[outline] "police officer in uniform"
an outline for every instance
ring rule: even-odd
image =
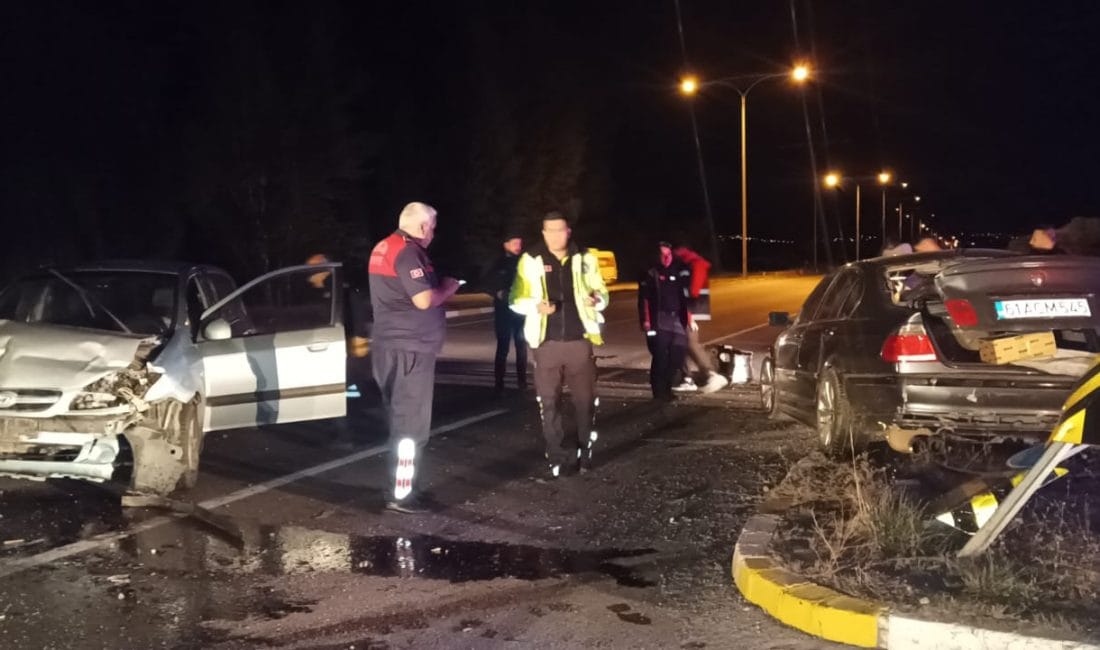
[[[419,513],[427,510],[414,489],[423,470],[420,455],[429,438],[436,357],[442,348],[445,332],[444,302],[458,290],[459,282],[453,278],[438,278],[426,250],[434,238],[437,211],[426,203],[412,202],[400,213],[398,230],[378,243],[372,251],[369,263],[369,280],[374,319],[371,354],[373,373],[381,391],[388,419],[390,439],[395,448],[393,469],[394,489],[387,501],[387,509],[403,513]]]

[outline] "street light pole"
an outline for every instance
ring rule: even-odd
[[[886,234],[886,190],[884,186],[881,193],[881,226],[880,235],[881,237],[880,248],[885,250]]]
[[[855,260],[860,261],[861,217],[861,189],[859,184],[857,182],[855,195],[856,201],[855,238],[856,236],[855,251]]]
[[[742,261],[742,277],[747,276],[748,260],[747,215],[747,162],[746,129],[747,92],[740,94],[740,130],[741,178],[741,205],[742,227],[741,231]]]
[[[898,202],[898,234],[899,244],[904,241],[903,224],[903,206],[904,200]]]
[[[747,276],[748,262],[747,201],[747,141],[746,137],[747,107],[747,95],[758,84],[769,79],[788,77],[799,83],[805,83],[810,77],[810,68],[804,64],[799,64],[788,73],[754,75],[750,77],[756,79],[743,89],[735,81],[740,77],[734,77],[702,83],[692,75],[681,79],[680,86],[681,93],[689,97],[695,95],[701,87],[712,84],[732,87],[740,96],[740,136],[741,180],[741,207],[742,225],[741,230],[742,256],[742,276]]]

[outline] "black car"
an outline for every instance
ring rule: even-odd
[[[1058,420],[1063,399],[1099,349],[1097,323],[1100,312],[1100,259],[1065,256],[1034,257],[993,250],[961,250],[872,259],[849,264],[825,277],[808,297],[796,319],[779,335],[761,369],[762,404],[773,414],[785,414],[816,428],[823,448],[832,453],[859,448],[875,436],[886,436],[894,448],[905,452],[914,435],[951,435],[974,440],[1042,437]],[[978,352],[982,339],[1031,332],[1053,332],[1057,342],[1057,358],[998,365],[982,362]]]

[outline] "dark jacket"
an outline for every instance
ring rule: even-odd
[[[691,270],[675,257],[669,267],[656,264],[645,273],[639,282],[638,301],[639,325],[646,331],[657,330],[662,322],[661,313],[665,314],[664,320],[667,321],[669,314],[674,314],[677,322],[686,330],[690,322],[689,306],[690,298]]]
[[[516,274],[519,256],[505,252],[497,258],[487,272],[484,283],[485,290],[493,299],[495,303],[500,303],[507,307],[510,290]]]

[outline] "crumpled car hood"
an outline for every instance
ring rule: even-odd
[[[134,361],[139,347],[146,337],[42,324],[29,324],[0,319],[0,388],[35,388],[67,390],[78,390],[114,371],[125,368]]]

